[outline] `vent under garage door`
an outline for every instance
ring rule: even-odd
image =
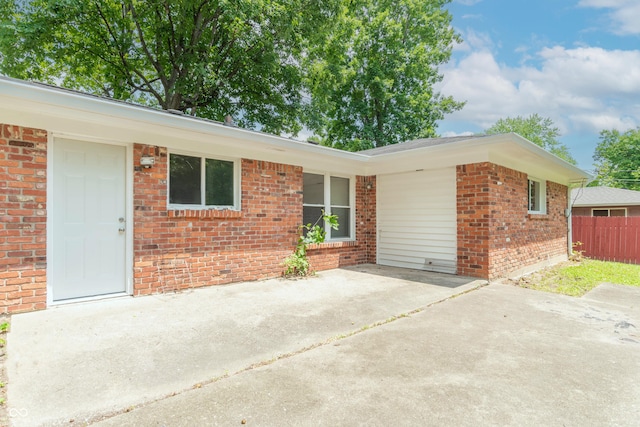
[[[456,274],[457,267],[457,239],[456,176],[454,167],[443,169],[378,176],[378,264]]]

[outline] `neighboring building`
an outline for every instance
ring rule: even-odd
[[[625,217],[640,216],[640,191],[606,187],[586,187],[573,189],[571,193],[572,211],[573,216]]]
[[[516,134],[427,139],[356,153],[346,152],[191,117],[83,94],[50,86],[0,77],[0,231],[0,311],[14,312],[41,309],[53,304],[113,295],[141,295],[279,276],[283,260],[295,247],[299,225],[318,216],[322,209],[339,215],[340,230],[328,232],[328,241],[308,250],[312,268],[319,270],[363,263],[374,263],[493,279],[567,259],[569,249],[568,186],[590,176]]]

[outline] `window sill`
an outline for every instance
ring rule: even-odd
[[[242,211],[227,209],[222,210],[218,209],[180,209],[176,210],[168,210],[168,218],[181,218],[226,219],[237,219],[242,218]]]
[[[357,241],[353,240],[348,241],[331,241],[320,243],[314,243],[308,245],[307,250],[326,249],[339,248],[354,247],[358,245]]]

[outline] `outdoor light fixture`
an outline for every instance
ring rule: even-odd
[[[152,156],[147,155],[143,155],[140,159],[140,165],[144,168],[151,168],[155,163],[155,158]]]

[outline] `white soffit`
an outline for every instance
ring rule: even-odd
[[[97,136],[106,141],[151,144],[176,149],[292,164],[308,168],[321,168],[330,172],[349,172],[355,174],[365,174],[367,156],[316,145],[194,118],[127,104],[49,87],[2,79],[0,83],[2,121],[6,123],[44,129],[56,135],[80,139],[84,137],[94,140]]]
[[[57,136],[89,140],[99,138],[105,141],[148,144],[189,151],[298,165],[304,168],[357,175],[374,175],[440,168],[488,161],[525,172],[531,175],[564,184],[590,178],[588,174],[550,154],[516,134],[497,135],[402,151],[374,156],[343,151],[263,133],[223,125],[219,123],[101,98],[53,87],[0,77],[0,109],[4,123],[44,129]]]

